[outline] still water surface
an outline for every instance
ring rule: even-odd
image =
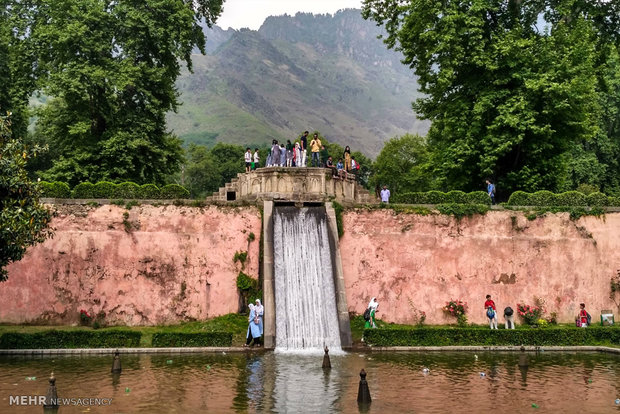
[[[279,354],[122,355],[123,370],[120,377],[111,375],[112,356],[0,357],[0,413],[42,413],[43,408],[10,406],[10,395],[46,395],[50,371],[55,372],[59,397],[82,398],[114,398],[108,407],[61,407],[58,413],[183,413],[187,414],[242,412],[313,413],[357,413],[361,411],[356,402],[360,369],[365,368],[373,402],[364,412],[381,413],[620,413],[620,406],[614,401],[620,397],[620,356],[594,353],[577,354],[544,352],[536,354],[502,353],[351,353],[331,356],[332,368],[328,373],[321,370],[322,357]]]

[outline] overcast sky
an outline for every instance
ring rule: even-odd
[[[217,25],[225,29],[229,27],[237,29],[246,27],[252,29],[258,29],[269,15],[279,15],[286,14],[293,15],[298,12],[327,13],[332,14],[341,9],[350,8],[361,8],[361,0],[225,0],[224,5],[224,10],[217,22]]]

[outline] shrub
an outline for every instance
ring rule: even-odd
[[[528,325],[533,325],[537,324],[537,321],[541,318],[543,311],[539,306],[532,306],[524,304],[518,303],[517,306],[517,313],[521,318],[524,323]]]
[[[338,234],[339,238],[340,238],[344,235],[343,218],[343,214],[344,208],[340,203],[333,201],[332,202],[332,206],[334,210],[335,214]]]
[[[586,206],[587,204],[586,196],[582,193],[575,191],[569,191],[557,195],[556,204],[558,206]]]
[[[131,182],[123,182],[122,184],[117,184],[112,197],[123,199],[135,199],[140,198],[140,186],[135,183]]]
[[[531,205],[536,206],[552,206],[556,205],[556,195],[549,191],[544,190],[542,191],[538,191],[530,195],[530,199]]]
[[[161,195],[160,189],[155,185],[153,184],[145,184],[141,186],[140,185],[139,193],[139,197],[137,198],[146,199],[160,199]]]
[[[507,204],[513,206],[529,206],[533,205],[531,200],[530,198],[530,194],[522,191],[517,191],[513,193],[512,193],[508,200]]]
[[[93,194],[94,188],[94,184],[88,182],[84,182],[75,186],[72,191],[72,198],[79,199],[85,199],[94,198]]]
[[[430,191],[426,193],[426,204],[439,204],[448,202],[447,199],[446,193],[445,193],[438,191]]]
[[[116,190],[116,184],[111,182],[103,181],[95,184],[93,188],[93,198],[101,199],[112,198]]]
[[[467,194],[462,191],[454,190],[445,194],[445,202],[448,203],[464,204],[469,202],[467,198]]]
[[[138,347],[140,343],[141,333],[136,331],[122,330],[90,331],[92,330],[64,331],[51,330],[49,331],[34,333],[25,333],[9,332],[5,333],[0,336],[0,349],[33,349],[76,348],[106,348],[129,347]]]
[[[396,328],[368,329],[364,330],[364,343],[375,346],[469,346],[473,345],[484,346],[516,346],[520,345],[543,346],[599,345],[620,345],[620,327],[597,327],[593,326],[586,329],[571,327],[551,327],[544,329],[493,330],[470,328],[433,328],[429,327],[411,328]]]
[[[39,183],[39,187],[42,193],[42,197],[57,198],[71,198],[71,192],[70,188],[67,183],[61,182],[47,182],[43,181]]]
[[[597,207],[603,207],[608,205],[609,203],[609,199],[605,194],[598,192],[594,192],[590,194],[586,196],[586,198],[588,206]]]
[[[427,197],[427,193],[421,192],[407,192],[409,193],[395,194],[393,197],[393,201],[397,203],[418,204],[428,204]]]
[[[589,184],[583,183],[576,188],[576,191],[580,192],[587,196],[591,194],[592,193],[597,192],[600,190],[597,186]]]
[[[181,186],[176,184],[168,184],[161,189],[160,196],[163,199],[185,199],[189,198],[190,194],[188,190]]]
[[[609,197],[608,206],[620,207],[620,197]]]
[[[475,191],[473,192],[467,193],[466,197],[467,203],[472,204],[483,204],[490,205],[491,203],[491,199],[487,193],[483,191]]]
[[[446,302],[446,305],[442,309],[443,311],[451,316],[456,317],[458,326],[463,326],[467,323],[467,319],[466,314],[468,307],[467,303],[460,300],[455,300],[451,299],[450,301]]]
[[[196,333],[174,332],[167,332],[163,333],[154,333],[152,339],[152,346],[155,347],[230,347],[232,343],[232,333],[228,332],[208,332]]]

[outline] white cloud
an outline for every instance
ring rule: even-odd
[[[362,0],[225,0],[223,8],[225,9],[216,24],[225,29],[229,27],[237,29],[245,27],[252,29],[258,29],[267,17],[271,15],[276,16],[286,14],[293,15],[298,12],[327,13],[332,14],[341,9],[350,8],[361,8]]]

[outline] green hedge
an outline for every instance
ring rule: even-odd
[[[586,207],[584,206],[596,207],[613,206],[620,205],[620,201],[615,197],[609,197],[602,193],[598,192],[592,193],[587,196],[580,192],[574,191],[570,191],[558,194],[555,194],[548,191],[540,191],[533,193],[528,193],[521,191],[515,191],[510,197],[507,203],[510,206],[530,206],[553,207],[565,207],[569,206],[576,207]]]
[[[48,331],[35,333],[23,333],[9,332],[5,333],[0,336],[0,349],[44,349],[67,348],[107,348],[130,347],[137,347],[140,345],[141,333],[127,330],[93,331],[88,330],[72,331],[62,331],[52,330]]]
[[[229,347],[232,343],[232,333],[228,332],[210,332],[196,333],[174,332],[168,332],[164,333],[154,333],[152,339],[152,347]]]
[[[190,194],[188,190],[181,186],[176,184],[170,184],[161,188],[161,192],[160,197],[163,199],[185,199],[189,198]]]
[[[61,182],[47,182],[43,181],[39,183],[39,187],[42,192],[42,197],[55,198],[71,198],[71,190],[69,186],[65,183]]]
[[[160,189],[156,185],[150,184],[146,184],[141,186],[132,182],[124,182],[119,184],[103,181],[95,184],[88,182],[84,182],[75,186],[72,191],[66,183],[58,182],[40,182],[43,197],[58,198],[91,199],[120,199],[124,200],[139,199],[184,199],[189,198],[190,194],[188,190],[181,186],[176,184],[169,184]]]
[[[451,191],[447,193],[436,191],[430,191],[428,192],[413,192],[400,194],[396,194],[393,198],[393,201],[397,203],[416,204],[484,204],[489,205],[491,204],[491,200],[487,193],[480,191],[465,193],[461,191]]]
[[[395,329],[384,328],[364,330],[364,343],[375,346],[481,346],[491,345],[495,346],[510,345],[527,345],[546,346],[555,345],[559,346],[580,345],[599,345],[603,344],[620,345],[620,327],[599,327],[593,326],[585,329],[575,327],[539,328],[541,329],[494,330],[474,328],[431,328]]]

